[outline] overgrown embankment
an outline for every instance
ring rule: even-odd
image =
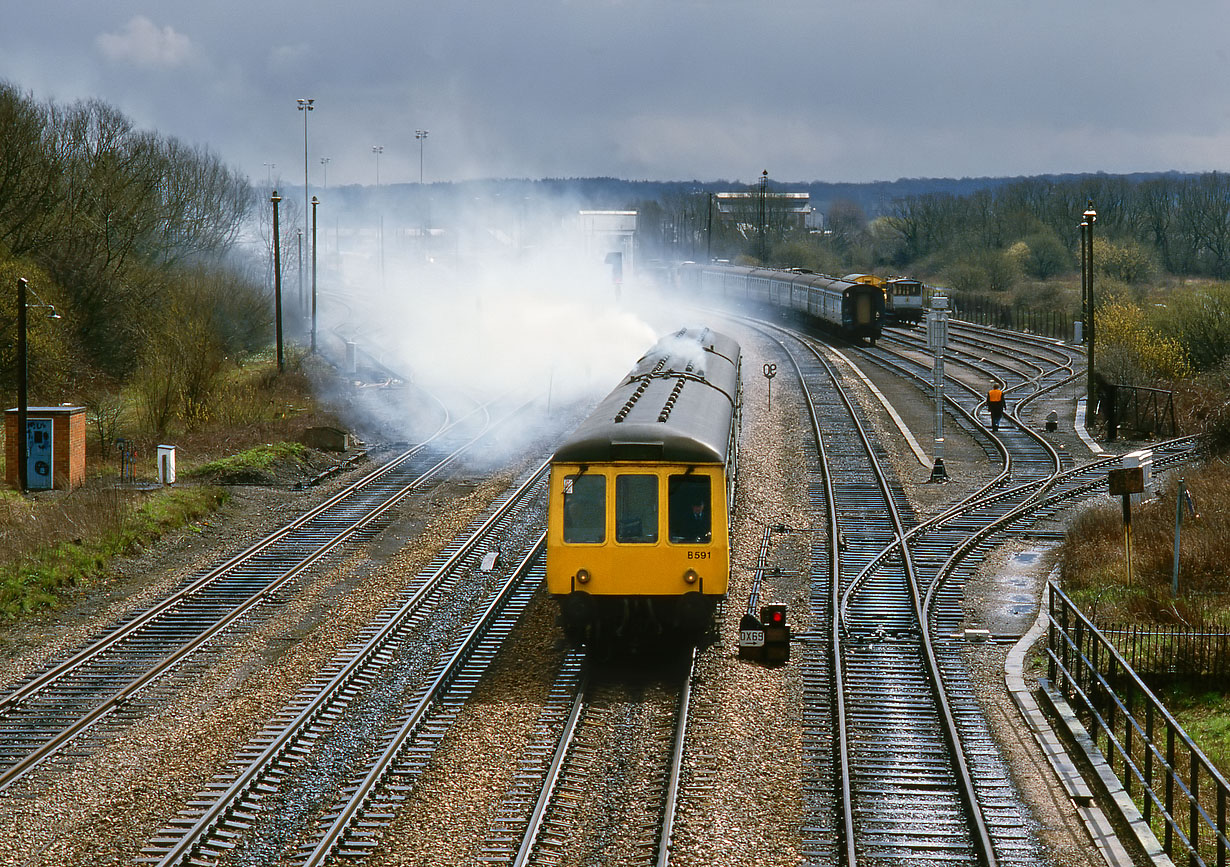
[[[1081,512],[1071,524],[1061,550],[1061,579],[1066,593],[1097,621],[1196,625],[1220,621],[1230,623],[1230,559],[1226,556],[1230,537],[1230,467],[1224,458],[1214,458],[1181,474],[1198,510],[1198,518],[1185,512],[1181,534],[1179,595],[1172,596],[1178,472],[1169,475],[1157,498],[1132,508],[1132,584],[1127,581],[1124,525],[1121,502],[1115,497]]]

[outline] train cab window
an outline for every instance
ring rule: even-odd
[[[563,503],[563,539],[565,543],[600,543],[605,541],[606,491],[606,478],[600,474],[567,475],[564,482]]]
[[[619,474],[615,481],[615,535],[617,543],[656,543],[658,539],[658,479],[655,475],[632,474]]]
[[[672,543],[708,543],[711,539],[712,527],[711,520],[712,498],[710,476],[687,474],[669,477],[669,538]]]

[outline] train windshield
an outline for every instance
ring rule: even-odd
[[[604,475],[568,475],[564,481],[563,504],[563,537],[565,543],[600,543],[605,541],[606,481]]]
[[[655,475],[621,474],[616,477],[615,506],[615,521],[616,543],[656,543],[658,539],[658,479]]]
[[[696,543],[708,542],[711,538],[711,513],[712,501],[710,476],[686,474],[669,476],[669,536],[671,542]]]

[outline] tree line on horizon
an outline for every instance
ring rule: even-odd
[[[1076,175],[984,180],[985,184],[970,190],[970,180],[874,182],[864,186],[879,190],[925,186],[933,190],[897,196],[879,206],[880,213],[869,215],[853,185],[839,185],[845,194],[818,204],[824,208],[823,231],[792,220],[786,210],[772,208],[772,195],[807,185],[771,185],[767,194],[770,202],[763,227],[745,219],[740,226],[713,214],[710,193],[669,186],[660,197],[636,202],[644,243],[651,255],[673,258],[696,249],[724,258],[754,255],[761,245],[760,233],[769,234],[769,265],[797,254],[799,241],[811,240],[815,255],[858,270],[910,269],[938,276],[952,263],[1006,252],[1023,241],[1032,254],[1020,263],[1024,275],[1042,280],[1076,268],[1081,216],[1091,203],[1097,212],[1095,237],[1109,243],[1107,266],[1111,275],[1135,282],[1161,271],[1173,275],[1230,278],[1230,175],[1212,172],[1201,174]],[[1125,262],[1123,248],[1133,254]]]

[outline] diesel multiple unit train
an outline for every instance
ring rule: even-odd
[[[807,314],[825,326],[847,337],[866,340],[873,344],[881,334],[886,316],[885,292],[881,286],[802,271],[719,264],[702,264],[687,262],[680,266],[678,278],[681,290],[699,299],[720,299],[758,303]]]
[[[582,424],[558,447],[551,461],[547,526],[547,589],[560,605],[560,621],[571,642],[593,646],[653,636],[693,641],[710,627],[717,604],[727,593],[730,570],[730,521],[740,420],[740,346],[734,339],[706,328],[688,328],[672,333],[656,343]]]

